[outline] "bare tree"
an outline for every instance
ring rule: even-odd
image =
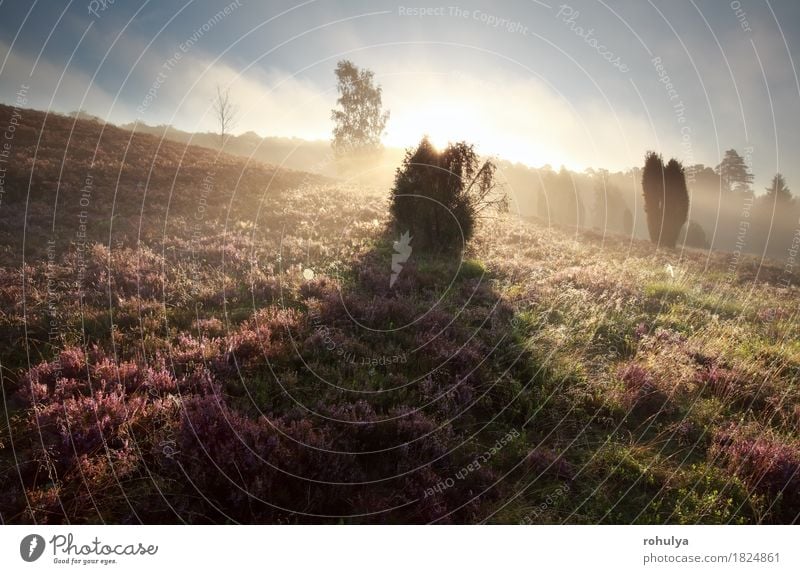
[[[221,87],[217,85],[217,94],[213,104],[213,107],[219,127],[220,135],[220,150],[224,145],[226,137],[235,125],[237,120],[238,108],[230,99],[230,88],[223,91]]]

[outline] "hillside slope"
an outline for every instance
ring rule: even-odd
[[[224,151],[229,154],[283,167],[330,177],[338,177],[342,170],[331,150],[331,143],[327,140],[306,140],[298,138],[272,137],[262,137],[252,131],[239,135],[231,135],[226,138]],[[168,125],[151,126],[146,124],[133,122],[119,127],[140,134],[150,134],[162,139],[217,150],[220,144],[219,134],[209,132],[187,132]],[[359,180],[368,180],[372,185],[377,183],[384,185],[391,182],[395,168],[403,159],[405,152],[404,148],[386,147],[382,151],[378,165],[372,164],[358,174]]]
[[[317,177],[231,156],[200,147],[183,145],[147,134],[138,134],[98,122],[0,105],[0,125],[19,124],[11,134],[0,213],[0,237],[7,253],[21,247],[24,238],[30,257],[40,256],[48,241],[54,241],[60,253],[79,238],[76,233],[85,231],[88,240],[106,243],[120,241],[136,243],[142,233],[148,241],[154,241],[172,226],[187,225],[185,219],[232,219],[247,217],[255,203],[306,181],[318,181]]]
[[[3,391],[9,413],[0,437],[0,521],[8,522],[240,522],[791,523],[800,513],[800,356],[797,276],[750,259],[694,252],[656,251],[647,243],[590,234],[575,234],[507,217],[486,221],[460,261],[412,253],[397,272],[386,217],[386,192],[365,190],[171,143],[124,132],[78,121],[70,138],[71,120],[59,118],[37,148],[39,122],[15,140],[15,170],[0,212],[8,239],[1,279]],[[81,181],[92,172],[91,242],[75,242]],[[58,187],[57,250],[47,252],[54,191]],[[44,257],[29,256],[21,269],[21,225]],[[32,164],[34,182],[27,217],[24,208]],[[89,168],[99,138],[102,158]]]

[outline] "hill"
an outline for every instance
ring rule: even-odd
[[[485,222],[461,260],[411,254],[398,273],[392,268],[393,238],[387,232],[386,189],[371,190],[90,122],[22,110],[0,209],[5,249],[0,279],[2,388],[7,406],[0,441],[0,519],[4,523],[204,523],[235,522],[796,523],[800,509],[800,412],[797,274],[750,258],[694,251],[656,251],[648,243],[501,216]],[[14,110],[1,108],[0,124],[7,124]]]
[[[271,137],[262,137],[251,131],[240,135],[232,135],[226,138],[224,152],[273,165],[331,177],[339,176],[341,169],[332,153],[330,141],[324,140],[306,140],[299,138]],[[133,122],[119,127],[141,134],[151,134],[161,139],[218,150],[220,145],[219,134],[208,132],[187,132],[168,125],[151,126],[141,122]],[[379,166],[369,165],[370,174],[359,173],[359,179],[364,179],[365,175],[374,183],[385,185],[391,182],[394,172],[394,167],[399,164],[405,153],[404,149],[388,147],[383,150]]]
[[[138,134],[98,122],[31,110],[20,110],[21,118],[11,140],[0,217],[3,246],[20,247],[24,233],[26,248],[33,257],[52,239],[60,252],[75,242],[81,216],[88,240],[107,243],[121,241],[129,243],[144,239],[155,241],[172,226],[187,225],[202,202],[204,212],[216,218],[237,217],[242,206],[249,212],[254,202],[307,179],[308,175],[225,155],[200,147],[181,145],[146,134]],[[14,112],[13,108],[0,105],[0,122],[8,123]]]

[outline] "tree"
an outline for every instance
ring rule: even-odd
[[[664,220],[662,228],[662,244],[667,247],[674,247],[680,234],[681,229],[687,221],[689,209],[689,197],[684,168],[680,162],[674,159],[670,159],[665,168],[665,185]]]
[[[220,150],[224,145],[226,137],[236,124],[238,112],[238,107],[230,100],[230,90],[226,89],[224,92],[218,84],[216,88],[217,93],[213,105],[215,116],[219,127],[220,135]]]
[[[541,169],[539,177],[540,185],[538,208],[538,216],[546,220],[549,224],[560,223],[558,183],[558,174],[548,165]]]
[[[721,183],[720,175],[712,168],[699,163],[686,168],[687,180],[691,187],[693,194],[699,193],[711,197],[715,197],[719,194]]]
[[[704,230],[698,222],[691,220],[684,228],[682,235],[682,239],[679,243],[684,243],[686,246],[704,249],[708,248],[708,241]]]
[[[545,189],[540,189],[538,193],[537,200],[537,215],[541,218],[547,220],[549,224],[550,219],[547,196]]]
[[[787,186],[783,174],[777,173],[773,178],[770,186],[766,188],[767,193],[765,198],[773,201],[787,203],[791,201],[792,197],[791,192]]]
[[[572,185],[570,174],[562,167],[560,171],[556,172],[551,169],[543,169],[540,176],[541,188],[541,194],[539,207],[540,216],[547,219],[549,223],[564,225],[575,219],[576,205],[568,206],[568,193],[572,193],[571,189]]]
[[[750,192],[750,185],[753,181],[753,176],[750,172],[744,160],[735,149],[730,149],[726,151],[723,159],[716,169],[722,181],[723,188],[728,191]]]
[[[440,152],[433,147],[426,136],[415,150],[408,150],[401,166],[397,171],[391,195],[391,214],[398,233],[410,233],[415,249],[451,252],[461,250],[472,235],[478,218],[491,208],[507,209],[506,195],[500,192],[494,178],[495,166],[490,160],[480,161],[472,146],[462,142],[448,145],[446,149]]]
[[[381,149],[380,141],[390,114],[382,109],[382,88],[373,84],[374,73],[368,69],[361,70],[350,61],[344,60],[338,63],[335,72],[337,79],[337,88],[339,96],[337,100],[338,109],[331,110],[334,123],[332,146],[337,157],[372,155]]]
[[[579,225],[581,218],[581,213],[582,205],[579,198],[576,184],[572,173],[562,166],[558,173],[553,180],[554,185],[551,191],[552,202],[555,208],[554,210],[557,216],[557,221],[562,224],[570,227]]]
[[[594,185],[594,227],[605,230],[624,231],[624,211],[626,208],[621,191],[614,185],[609,182],[609,174],[607,170],[602,169],[593,173]]]
[[[665,192],[664,179],[665,175],[663,161],[660,155],[651,151],[646,153],[644,166],[642,174],[642,182],[644,202],[644,210],[646,214],[649,236],[652,243],[659,244],[663,217],[663,207]]]
[[[626,235],[631,235],[633,232],[633,217],[630,209],[626,205],[623,215],[623,230]]]
[[[684,170],[680,162],[674,159],[669,160],[665,168],[661,156],[653,152],[648,152],[645,157],[645,164],[642,177],[643,193],[649,233],[651,241],[657,245],[667,247],[674,247],[682,227],[687,220],[689,205],[689,199]]]

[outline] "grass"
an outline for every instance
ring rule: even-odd
[[[673,303],[685,301],[689,299],[689,294],[686,288],[680,284],[663,282],[659,281],[647,285],[645,289],[645,295],[650,298],[658,300],[661,303]]]
[[[195,149],[137,136],[134,143],[156,174],[140,230],[120,228],[107,245],[108,186],[97,186],[82,299],[76,296],[76,246],[64,238],[50,267],[29,252],[22,325],[22,286],[12,232],[0,275],[3,386],[10,417],[0,422],[0,510],[4,522],[286,522],[715,523],[797,522],[800,409],[797,287],[765,281],[744,284],[727,273],[728,261],[720,254],[708,262],[700,252],[659,252],[645,242],[570,233],[504,216],[484,223],[461,259],[413,253],[390,285],[392,246],[385,213],[386,190],[358,189]],[[47,147],[59,158],[67,150],[64,189],[78,189],[86,165],[77,161],[101,136],[83,123],[81,139],[68,145],[55,116]],[[118,153],[129,135],[109,127],[103,137],[114,176],[135,184],[143,160],[127,166]],[[193,234],[193,191],[212,167],[218,192],[209,203],[200,234]],[[24,196],[9,194],[4,207],[12,231],[23,224]],[[65,192],[59,238],[73,237],[73,196]],[[121,190],[120,217],[142,209],[134,188]],[[34,148],[36,131],[14,141],[20,159]],[[45,201],[31,207],[30,219],[49,222]],[[42,177],[56,179],[61,160],[42,165]],[[167,176],[185,150],[175,189]],[[174,193],[172,213],[165,219],[162,202]],[[32,112],[25,117],[35,127],[44,119]],[[6,181],[27,181],[18,169]],[[784,277],[771,268],[760,277]],[[675,278],[665,272],[665,260],[675,269]]]

